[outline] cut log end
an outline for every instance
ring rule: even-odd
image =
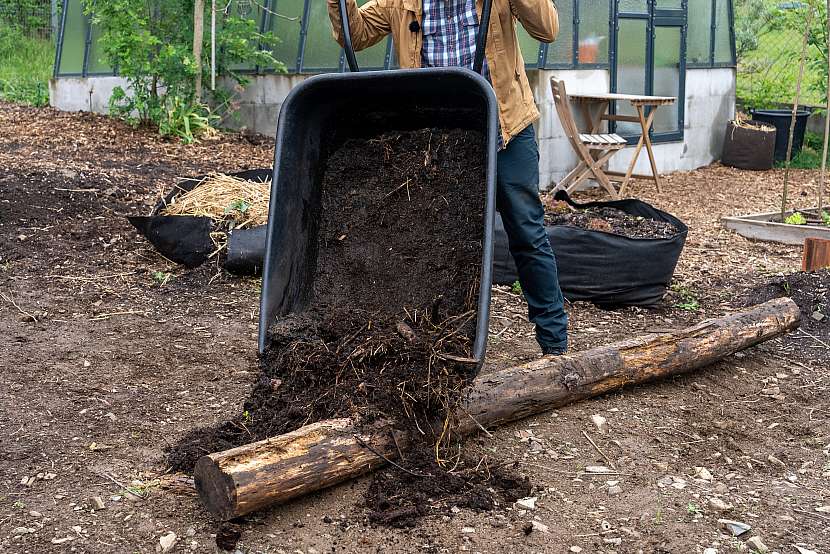
[[[216,462],[209,456],[204,456],[198,460],[194,469],[194,482],[204,505],[216,518],[226,521],[236,517],[237,501],[236,486],[232,477],[224,473]]]

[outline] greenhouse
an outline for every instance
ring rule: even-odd
[[[677,102],[656,111],[651,132],[660,172],[699,167],[718,158],[726,122],[734,115],[735,81],[735,51],[731,0],[557,0],[561,26],[559,38],[552,44],[542,44],[532,39],[520,27],[522,52],[542,115],[537,131],[541,146],[543,183],[557,180],[573,162],[553,105],[549,82],[551,75],[566,81],[569,93],[615,92],[675,97]],[[312,73],[346,71],[343,52],[332,38],[325,0],[232,0],[227,8],[237,15],[254,17],[263,31],[270,30],[281,39],[274,56],[287,66],[288,75],[266,67],[238,68],[252,74],[251,83],[241,99],[239,124],[268,135],[274,132],[281,103],[291,88]],[[110,92],[121,81],[102,59],[96,28],[82,11],[81,0],[65,0],[50,101],[59,109],[105,111]],[[357,54],[362,69],[389,70],[396,65],[390,40]],[[627,122],[610,122],[612,130],[635,142],[640,127]],[[629,148],[611,163],[625,166]],[[611,112],[626,113],[628,106],[617,105]],[[647,160],[643,158],[637,161],[638,172]]]

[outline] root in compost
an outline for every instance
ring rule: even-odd
[[[567,225],[584,229],[605,232],[619,235],[630,238],[641,239],[657,238],[662,239],[674,237],[678,233],[678,229],[670,223],[645,217],[631,215],[621,210],[610,207],[595,207],[573,211],[569,208],[557,209],[558,203],[545,214],[545,224],[550,225]]]
[[[412,455],[378,474],[366,502],[374,522],[392,525],[407,524],[433,506],[455,504],[490,510],[495,502],[489,489],[502,489],[489,473],[484,477],[471,470],[453,430],[464,391],[478,369],[473,354],[483,243],[486,174],[483,137],[477,131],[425,129],[348,140],[329,155],[323,180],[313,297],[309,310],[284,317],[269,329],[270,344],[261,360],[261,374],[239,417],[213,428],[194,431],[169,455],[172,466],[189,471],[201,455],[281,434],[322,419],[347,416],[362,424],[386,418],[413,437]],[[398,489],[399,497],[390,498],[390,487]],[[432,498],[431,504],[411,499]]]

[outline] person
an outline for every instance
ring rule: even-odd
[[[567,318],[554,255],[544,228],[544,208],[539,196],[539,153],[533,125],[539,115],[525,71],[515,26],[516,19],[535,40],[552,43],[558,33],[558,13],[551,0],[493,0],[482,73],[492,84],[499,105],[500,147],[497,157],[497,206],[507,234],[510,251],[516,264],[521,287],[528,304],[528,317],[535,326],[537,340],[544,356],[561,355],[567,351]],[[346,0],[353,49],[361,50],[378,43],[391,33],[401,68],[452,66],[473,68],[482,0],[370,0],[359,8],[354,0]],[[343,46],[342,28],[337,0],[328,0],[328,10],[335,40]]]

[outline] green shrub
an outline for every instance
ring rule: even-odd
[[[795,212],[789,216],[785,218],[784,223],[794,225],[806,225],[807,221],[804,215],[799,212]]]
[[[217,117],[195,95],[195,80],[198,65],[192,54],[193,28],[193,2],[186,0],[84,0],[86,11],[101,31],[99,40],[108,65],[118,68],[118,73],[128,81],[129,88],[115,88],[109,104],[111,113],[135,125],[143,124],[156,126],[162,135],[176,137],[185,142],[194,142],[202,133],[211,131]],[[233,68],[243,64],[270,66],[283,71],[285,66],[273,58],[270,49],[278,42],[272,33],[260,33],[254,20],[232,16],[220,11],[218,15],[216,40],[217,77],[228,76],[241,85],[247,84],[246,78]],[[205,32],[202,65],[202,82],[209,82],[210,33]],[[224,93],[219,93],[215,103],[221,106],[229,106]]]

